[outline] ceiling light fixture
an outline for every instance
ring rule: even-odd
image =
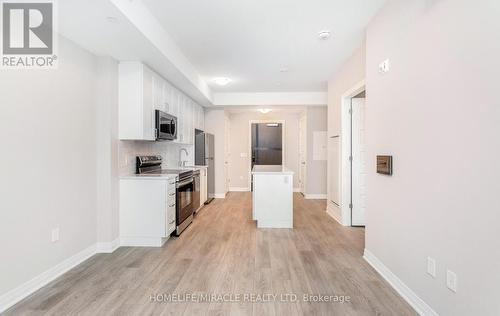
[[[264,114],[266,114],[272,111],[270,110],[272,109],[260,109],[259,111]]]
[[[107,22],[112,23],[118,23],[118,18],[114,16],[107,16],[106,19]]]
[[[320,40],[326,40],[330,37],[331,33],[331,32],[327,30],[323,30],[318,33],[318,36]]]
[[[288,72],[290,70],[286,67],[281,67],[279,71],[282,73]]]
[[[214,78],[213,80],[217,85],[224,86],[228,84],[232,81],[230,78],[224,77],[216,77],[218,78]]]

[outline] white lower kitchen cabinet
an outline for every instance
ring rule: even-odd
[[[176,227],[176,211],[175,176],[161,177],[143,177],[132,176],[120,178],[120,246],[127,246],[161,247],[169,237]]]
[[[204,167],[202,166],[197,168],[201,169],[200,170],[200,202],[202,206],[206,202],[208,198],[208,194],[207,173],[208,172],[207,167]]]

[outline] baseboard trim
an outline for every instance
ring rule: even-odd
[[[164,243],[168,240],[168,238],[154,237],[120,237],[120,246],[135,247],[162,247]]]
[[[229,190],[231,192],[247,192],[251,190],[247,187],[230,187]]]
[[[341,225],[344,226],[346,226],[342,223],[341,218],[339,218],[338,216],[333,210],[330,206],[332,205],[328,204],[327,206],[326,213]]]
[[[304,195],[305,199],[327,199],[327,195],[325,194],[307,194],[307,193]]]
[[[112,253],[117,249],[120,247],[120,239],[118,238],[110,242],[98,242],[96,245],[96,252],[99,253]]]
[[[423,315],[439,316],[440,315],[436,312],[426,303],[414,292],[400,279],[375,256],[375,255],[365,248],[363,257],[397,292],[401,295],[406,302],[413,307],[418,314]]]
[[[0,313],[5,311],[28,296],[54,280],[60,276],[91,257],[96,254],[96,244],[93,245],[81,251],[28,281],[8,292],[0,297]]]
[[[227,196],[226,195],[225,193],[219,193],[215,194],[209,194],[209,198],[222,199],[223,199]]]
[[[292,221],[268,220],[257,220],[257,228],[283,228],[288,229],[293,228],[293,219]]]

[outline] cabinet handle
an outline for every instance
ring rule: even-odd
[[[170,222],[169,221],[169,225],[176,223],[175,222],[175,220],[174,220]]]
[[[174,196],[176,194],[174,193],[170,193],[169,196]]]
[[[170,207],[174,207],[176,205],[174,204],[170,205],[168,206]]]

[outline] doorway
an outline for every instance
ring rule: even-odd
[[[250,125],[251,134],[250,151],[250,173],[254,166],[255,165],[284,165],[283,152],[283,122],[251,122]],[[253,189],[252,177],[250,177],[250,187]]]
[[[299,188],[302,195],[306,195],[306,183],[307,161],[307,119],[306,115],[301,115],[299,122],[299,160],[300,164],[299,169]]]

